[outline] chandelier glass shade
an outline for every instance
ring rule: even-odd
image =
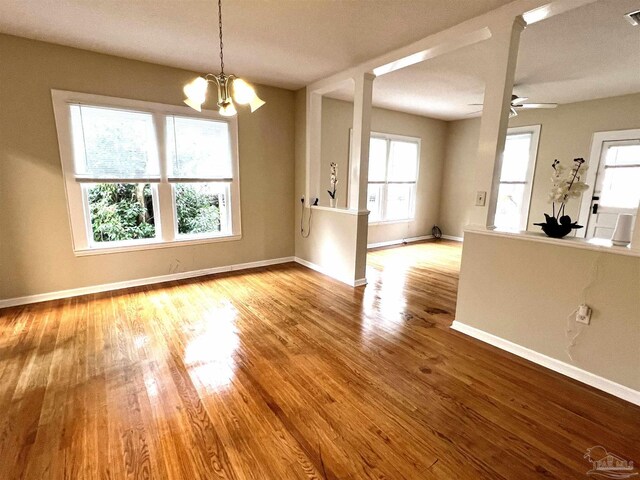
[[[217,87],[217,93],[219,112],[221,116],[233,116],[237,114],[234,102],[240,105],[249,105],[251,112],[255,112],[260,107],[266,103],[258,97],[253,87],[243,80],[233,75],[227,75],[224,71],[223,43],[222,38],[222,25],[221,0],[218,0],[220,51],[221,72],[218,75],[210,73],[195,79],[191,82],[184,86],[183,90],[187,98],[183,102],[197,111],[202,111],[202,105],[206,100],[208,89],[210,83],[215,83]]]

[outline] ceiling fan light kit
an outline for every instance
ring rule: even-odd
[[[252,113],[265,104],[263,100],[259,98],[252,86],[245,81],[233,75],[227,75],[224,71],[224,67],[221,0],[218,0],[219,37],[220,41],[220,58],[221,70],[219,74],[208,74],[198,77],[191,82],[184,86],[183,90],[187,98],[184,101],[188,106],[200,112],[206,99],[209,83],[215,83],[217,87],[217,93],[219,112],[220,115],[229,117],[237,114],[234,102],[240,105],[246,105],[248,104]]]

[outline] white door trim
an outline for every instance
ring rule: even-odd
[[[640,138],[640,129],[631,129],[627,130],[623,130],[599,132],[595,132],[593,136],[588,164],[589,166],[585,183],[589,184],[589,189],[582,193],[581,205],[578,222],[586,227],[577,231],[575,236],[585,238],[590,217],[591,202],[594,191],[604,144],[610,141],[618,141],[631,140]]]

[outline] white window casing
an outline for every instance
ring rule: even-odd
[[[371,142],[385,142],[384,149],[384,167],[372,172],[372,163],[373,147],[370,151],[370,160],[367,199],[368,197],[368,205],[375,189],[376,193],[378,211],[371,211],[369,225],[409,222],[415,220],[415,213],[417,189],[417,184],[419,176],[421,148],[421,138],[375,132],[371,132]],[[415,162],[415,172],[397,171],[394,179],[391,172],[392,154],[393,147],[403,144],[415,146],[415,158],[407,159]],[[389,191],[403,189],[408,193],[408,204],[407,215],[394,216],[390,208],[391,198]]]
[[[505,164],[507,157],[503,158],[503,167],[501,172],[500,187],[510,188],[515,188],[519,187],[522,189],[520,201],[520,207],[517,213],[518,218],[510,221],[511,225],[501,225],[500,222],[506,219],[498,219],[501,210],[500,197],[496,210],[496,217],[494,220],[496,227],[516,231],[523,231],[527,230],[534,174],[535,170],[541,127],[540,125],[529,125],[531,126],[513,127],[509,128],[507,132],[507,140],[505,146],[505,151],[509,142],[509,138],[524,137],[528,137],[529,144],[528,146],[526,172],[524,172],[524,177],[513,178],[509,177],[509,170]]]
[[[52,90],[52,99],[58,138],[74,253],[78,256],[222,241],[241,239],[240,198],[237,117],[222,117],[217,112],[205,110],[198,112],[186,107],[66,91]],[[156,238],[100,242],[93,241],[92,225],[88,209],[88,183],[143,183],[151,186]],[[117,165],[102,164],[88,171],[84,167],[87,163],[82,156],[88,154],[85,140],[74,134],[73,124],[83,120],[78,115],[102,116],[109,117],[110,109],[122,115],[122,119],[131,120],[130,129],[135,129],[135,139],[145,136],[148,165],[144,170],[132,173],[122,169],[118,170]],[[177,120],[187,122],[194,120],[210,120],[221,132],[218,145],[226,145],[225,162],[201,162],[205,167],[222,165],[224,171],[198,171],[191,175],[169,175],[171,171],[169,149],[177,144],[169,145],[168,124]],[[202,234],[178,234],[175,195],[175,185],[182,183],[201,183],[215,185],[214,190],[224,194],[224,198],[220,197],[220,221],[229,226],[225,231]],[[87,133],[82,122],[82,134]],[[228,143],[223,136],[228,134]]]

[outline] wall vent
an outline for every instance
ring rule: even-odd
[[[626,14],[625,17],[632,25],[636,26],[640,25],[640,10],[632,12]]]

